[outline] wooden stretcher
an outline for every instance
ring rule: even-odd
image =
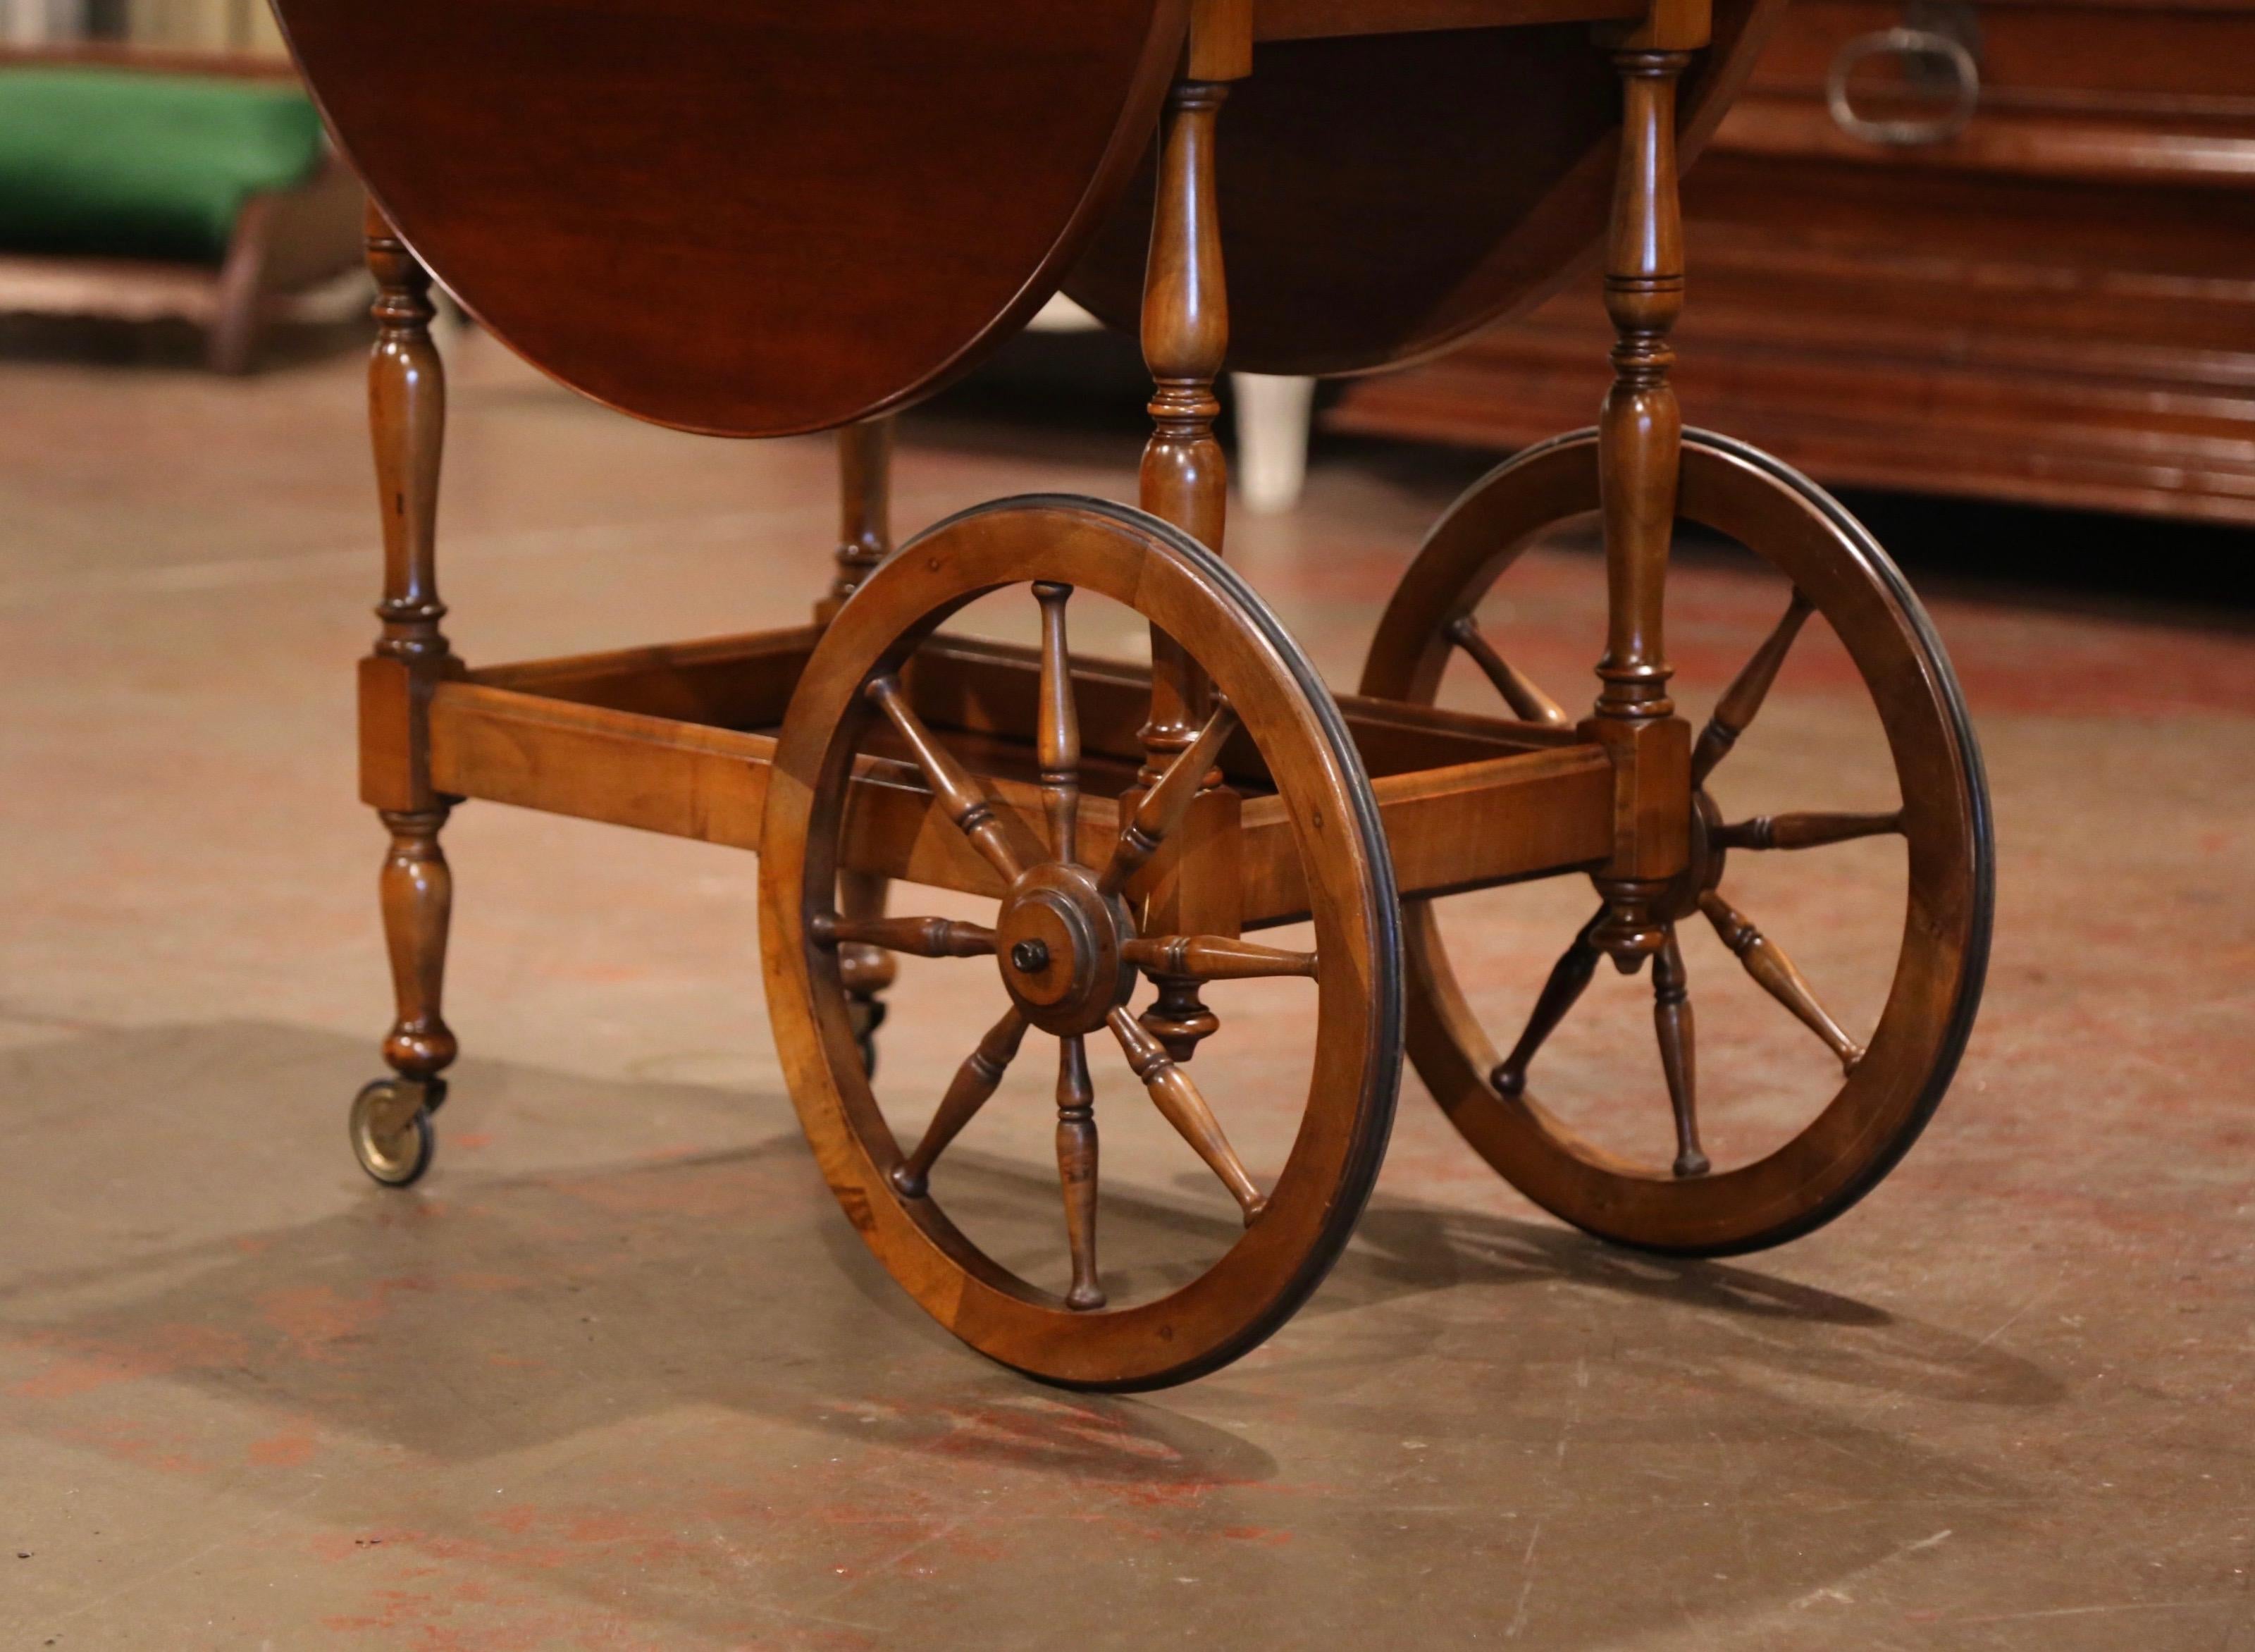
[[[1514,1185],[1567,1220],[1625,1246],[1708,1255],[1774,1245],[1829,1221],[1884,1177],[1939,1103],[1971,1024],[1986,959],[1992,875],[1987,803],[1974,738],[1942,648],[1899,572],[1835,501],[1757,451],[1679,425],[1667,339],[1683,298],[1676,175],[1744,74],[1774,0],[1017,0],[974,8],[912,0],[587,0],[567,10],[517,0],[280,0],[293,51],[373,198],[369,255],[380,290],[369,400],[386,547],[381,636],[362,669],[362,788],[392,838],[381,877],[398,1016],[350,1121],[362,1164],[392,1186],[423,1174],[456,1044],[439,1011],[451,885],[439,831],[461,799],[498,801],[758,850],[768,1004],[791,1093],[823,1174],[873,1252],[921,1304],[975,1348],[1048,1381],[1125,1389],[1210,1372],[1259,1343],[1305,1301],[1350,1235],[1383,1155],[1405,1050],[1464,1137]],[[839,430],[846,523],[834,583],[806,627],[674,646],[472,670],[445,641],[433,570],[444,377],[428,332],[432,271],[494,332],[566,384],[643,418],[736,437]],[[1514,456],[1437,524],[1380,620],[1359,695],[1338,697],[1220,553],[1226,495],[1213,385],[1225,363],[1269,372],[1359,373],[1436,351],[1570,280],[1596,258],[1619,340],[1598,425]],[[975,506],[892,548],[884,516],[891,414],[967,370],[1061,288],[1141,339],[1156,384],[1140,508],[1036,495]],[[1710,785],[1813,618],[1837,635],[1884,730],[1893,807],[1728,818]],[[1851,1030],[1726,892],[1729,859],[1880,837],[1900,843],[1905,911],[1883,1009]],[[1838,1065],[1780,1146],[1720,1164],[1702,1146],[1689,989],[1676,926],[1698,916]],[[1099,1265],[1095,1062],[1109,1049],[1235,1202],[1242,1235],[1147,1290],[1115,1290]],[[1054,1044],[1064,1289],[990,1256],[949,1217],[945,1153],[1037,1032]],[[1605,960],[1651,974],[1667,1151],[1641,1157],[1577,1130],[1529,1081],[1536,1053]],[[1605,531],[1608,638],[1587,709],[1572,712],[1514,664],[1477,613],[1528,545],[1594,513]],[[1248,1165],[1195,1076],[1199,1045],[1228,1031],[1213,986],[1261,976],[1306,981],[1312,1076],[1289,1153]],[[1670,698],[1663,586],[1679,522],[1735,538],[1775,572],[1782,615],[1696,730]],[[1452,975],[1439,915],[1453,896],[1556,875],[1590,879],[1595,898],[1511,1045],[1495,1044]],[[939,1093],[875,1072],[878,1025],[903,953],[992,972],[994,1020]],[[1107,597],[1149,622],[1149,664],[1074,653],[1068,620],[1076,592]],[[1012,647],[946,629],[965,605],[1015,587],[1038,619],[1038,643]],[[894,886],[929,886],[994,902],[992,923],[918,915]],[[1435,704],[1458,654],[1493,686],[1490,714]]]

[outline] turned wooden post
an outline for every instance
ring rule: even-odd
[[[816,622],[826,624],[844,601],[889,554],[891,548],[889,511],[890,475],[896,422],[889,415],[843,426],[838,432],[841,536],[834,552],[835,574],[830,589],[816,608]]]
[[[1213,427],[1220,409],[1214,388],[1228,348],[1227,308],[1215,187],[1214,129],[1228,88],[1222,80],[1184,77],[1171,87],[1165,112],[1142,320],[1142,349],[1156,387],[1148,408],[1155,424],[1140,466],[1140,503],[1220,553],[1226,513],[1226,465]],[[1149,932],[1236,934],[1239,925],[1234,859],[1238,798],[1220,784],[1215,770],[1149,883],[1142,919]],[[1144,753],[1138,788],[1149,788],[1175,756],[1189,748],[1207,719],[1211,690],[1204,673],[1176,640],[1154,627],[1151,718],[1138,733]],[[1191,979],[1159,974],[1156,1000],[1141,1020],[1174,1060],[1187,1061],[1219,1024]],[[1235,64],[1200,62],[1200,42],[1194,37],[1189,67],[1244,71]]]
[[[445,411],[444,374],[431,334],[431,277],[372,205],[366,221],[367,262],[379,290],[371,311],[379,326],[368,373],[370,427],[384,543],[384,573],[378,639],[362,671],[362,790],[392,837],[380,875],[380,896],[395,992],[396,1021],[382,1048],[385,1061],[402,1077],[430,1086],[457,1055],[457,1044],[441,1013],[443,968],[452,900],[452,876],[438,840],[454,799],[436,792],[431,785],[426,720],[432,686],[458,669],[439,625],[445,612],[435,580],[435,522]]]
[[[1608,909],[1591,939],[1624,970],[1633,970],[1664,944],[1667,926],[1655,904],[1689,860],[1689,733],[1668,696],[1663,633],[1664,587],[1676,503],[1682,420],[1668,376],[1674,355],[1668,336],[1683,304],[1684,276],[1675,134],[1675,88],[1689,53],[1633,46],[1612,53],[1624,88],[1623,130],[1604,280],[1605,305],[1618,334],[1611,356],[1615,374],[1599,417],[1598,465],[1608,580],[1608,645],[1596,671],[1603,685],[1586,732],[1609,748],[1618,775],[1615,854],[1596,880]]]
[[[380,894],[397,1017],[382,1048],[385,1062],[400,1076],[429,1083],[453,1062],[459,1044],[441,1015],[443,974],[452,904],[452,875],[438,839],[450,809],[444,803],[429,810],[380,812],[392,843],[380,871]]]
[[[1213,425],[1221,409],[1213,387],[1226,358],[1228,328],[1214,173],[1214,124],[1228,88],[1221,83],[1184,80],[1174,84],[1168,99],[1142,317],[1142,346],[1156,389],[1148,408],[1156,425],[1142,455],[1139,480],[1142,507],[1173,524],[1219,554],[1223,547],[1226,510],[1226,466]],[[1177,642],[1153,629],[1153,702],[1150,720],[1139,733],[1146,757],[1139,780],[1146,787],[1156,782],[1169,759],[1188,747],[1205,719],[1207,688],[1203,674]]]
[[[837,433],[841,527],[834,557],[834,579],[829,590],[815,608],[816,622],[826,625],[850,595],[890,553],[890,478],[896,422],[889,415],[843,426]],[[871,945],[847,942],[837,949],[840,981],[852,1003],[857,1034],[866,1040],[884,1019],[882,993],[896,981],[897,963],[892,953]],[[874,918],[884,915],[888,880],[880,875],[847,871],[839,875],[838,910],[847,918]]]

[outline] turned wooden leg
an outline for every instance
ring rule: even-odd
[[[355,1099],[351,1138],[364,1169],[387,1185],[404,1185],[421,1176],[432,1156],[429,1114],[445,1096],[442,1073],[457,1055],[457,1042],[441,1017],[440,997],[453,887],[438,836],[454,801],[434,790],[430,772],[426,706],[433,686],[459,670],[439,624],[446,613],[435,581],[435,524],[445,409],[444,372],[431,334],[430,277],[372,206],[367,221],[367,258],[379,292],[372,309],[379,328],[368,373],[370,429],[385,549],[379,637],[360,672],[362,791],[391,834],[380,879],[381,903],[395,988],[396,1018],[382,1051],[397,1079],[369,1085]]]
[[[840,535],[834,554],[834,576],[831,587],[816,607],[816,622],[826,624],[844,601],[890,553],[889,488],[896,424],[893,417],[886,416],[842,427],[837,435],[840,504]]]
[[[397,1007],[397,1019],[382,1048],[385,1062],[402,1077],[428,1083],[454,1061],[459,1047],[441,1013],[443,973],[452,903],[452,875],[438,838],[450,810],[444,805],[426,811],[382,812],[381,818],[391,834],[391,845],[380,874],[380,896]]]
[[[1606,746],[1616,764],[1618,796],[1615,854],[1596,880],[1608,910],[1592,938],[1623,970],[1633,970],[1665,945],[1668,925],[1657,905],[1689,860],[1689,732],[1670,700],[1662,631],[1664,584],[1676,504],[1682,421],[1668,375],[1675,356],[1668,338],[1682,305],[1684,279],[1675,143],[1675,90],[1689,53],[1632,48],[1613,54],[1624,87],[1623,134],[1605,280],[1605,306],[1618,334],[1612,356],[1615,376],[1599,416],[1598,466],[1608,575],[1608,646],[1597,671],[1603,686],[1586,732]]]
[[[1142,321],[1144,355],[1156,388],[1149,407],[1155,424],[1140,466],[1140,503],[1219,553],[1226,516],[1226,466],[1213,425],[1220,408],[1213,387],[1227,352],[1227,312],[1214,177],[1214,131],[1227,84],[1188,79],[1177,81],[1169,96]],[[1235,798],[1223,791],[1218,770],[1206,777],[1208,796],[1193,805],[1191,822],[1170,845],[1144,906],[1143,924],[1149,932],[1236,934],[1238,914],[1226,909],[1235,890],[1234,867],[1219,862],[1234,851]],[[1153,687],[1150,719],[1138,733],[1145,754],[1138,789],[1151,788],[1173,758],[1191,746],[1207,720],[1211,685],[1185,650],[1156,628],[1152,633]],[[1198,1042],[1219,1029],[1195,980],[1155,975],[1158,996],[1142,1021],[1175,1061],[1189,1061]]]

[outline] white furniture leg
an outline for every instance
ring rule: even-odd
[[[1289,510],[1299,501],[1304,481],[1315,382],[1314,378],[1236,373],[1232,375],[1238,452],[1234,469],[1242,506],[1252,514],[1267,514]]]

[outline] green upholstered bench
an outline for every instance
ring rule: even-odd
[[[348,269],[359,257],[359,189],[330,153],[317,112],[293,79],[186,74],[117,63],[0,62],[0,257],[49,295],[85,291],[95,309],[104,288],[123,296],[116,307],[129,313],[200,310],[210,325],[210,361],[224,371],[247,367],[262,309],[273,295]]]

